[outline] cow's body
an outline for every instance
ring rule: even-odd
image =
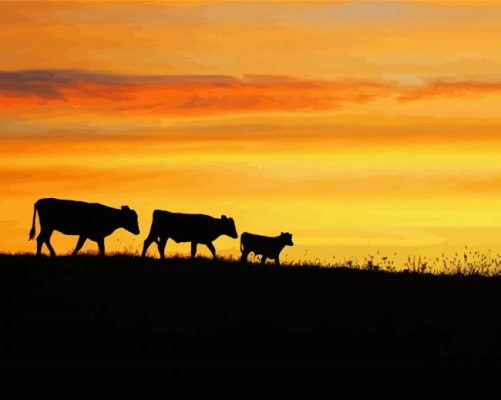
[[[30,233],[30,239],[34,239],[36,214],[38,212],[41,230],[37,238],[37,255],[41,254],[42,244],[46,244],[50,252],[51,256],[55,256],[55,252],[50,243],[50,238],[54,230],[67,235],[80,235],[76,248],[72,254],[76,255],[87,239],[97,242],[102,256],[105,251],[104,238],[119,228],[123,228],[134,234],[139,234],[137,215],[135,211],[126,206],[119,209],[113,208],[97,203],[88,203],[80,201],[45,198],[37,201],[34,206],[33,224]]]
[[[280,253],[286,245],[293,246],[292,237],[291,233],[282,232],[281,235],[274,237],[265,236],[244,232],[241,236],[241,246],[240,246],[242,254],[241,259],[242,262],[247,262],[248,255],[252,252],[256,255],[262,255],[261,262],[263,265],[267,259],[271,259],[275,260],[276,264],[280,266],[280,261],[279,259]]]
[[[157,243],[158,248],[161,258],[164,258],[165,247],[168,240],[171,239],[178,243],[183,242],[191,242],[191,256],[194,257],[196,253],[197,244],[203,244],[207,246],[211,252],[214,258],[216,258],[216,253],[212,242],[220,236],[225,235],[235,238],[238,237],[233,219],[223,216],[219,219],[203,214],[194,214],[174,213],[157,209],[153,213],[153,219],[149,235],[145,240],[142,255],[144,257],[148,248],[153,242]]]

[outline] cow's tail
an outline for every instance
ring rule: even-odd
[[[33,214],[32,225],[29,235],[29,240],[31,240],[35,237],[36,229],[35,230],[36,222],[36,215],[38,208],[38,203],[37,201],[34,205],[34,210]]]
[[[240,249],[242,253],[244,249],[244,247],[242,241],[242,235],[240,235]]]

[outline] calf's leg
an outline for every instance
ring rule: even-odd
[[[105,249],[104,238],[101,238],[97,240],[98,247],[100,252],[101,256],[104,256],[105,254]]]
[[[197,249],[197,242],[192,242],[191,245],[191,257],[194,258],[195,258],[196,253]]]

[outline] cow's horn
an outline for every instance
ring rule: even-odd
[[[224,220],[228,218],[224,215],[222,215],[221,218],[222,219]]]

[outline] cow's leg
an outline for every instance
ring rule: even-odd
[[[144,241],[143,249],[142,253],[142,257],[145,257],[147,251],[150,245],[158,239],[150,234]]]
[[[280,266],[280,261],[279,256],[278,254],[275,258],[276,264],[278,266]]]
[[[249,252],[245,250],[242,251],[241,262],[242,262],[246,263],[247,261],[248,256]]]
[[[50,237],[46,240],[46,244],[49,250],[51,257],[55,257],[56,255],[55,251],[50,242]]]
[[[79,251],[83,246],[87,238],[81,235],[78,240],[77,244],[73,252],[72,251],[72,256],[76,256]]]
[[[216,251],[214,245],[213,246],[212,242],[207,242],[209,243],[205,243],[205,244],[211,253],[212,253],[213,259],[214,259],[218,258],[216,256]]]
[[[36,255],[39,256],[41,255],[41,252],[44,241],[45,241],[42,235],[42,233],[40,233],[37,238],[36,240],[37,242],[37,250]]]
[[[100,253],[101,256],[105,256],[105,247],[104,238],[101,238],[97,240],[97,242]]]
[[[261,259],[261,263],[263,266],[266,262],[267,256],[263,254]]]
[[[42,228],[41,232],[39,234],[36,239],[37,243],[37,251],[36,255],[38,256],[41,255],[42,248],[44,243],[48,245],[46,246],[49,248],[50,243],[48,244],[47,243],[50,236],[51,232],[46,229]]]
[[[50,254],[51,257],[55,257],[56,254],[50,242],[50,238],[53,232],[53,230],[42,230],[38,237],[37,238],[37,255],[41,254],[42,243],[43,244],[44,242],[49,250]]]
[[[195,258],[197,249],[197,242],[191,242],[191,257],[194,258]]]
[[[160,254],[160,258],[163,259],[165,258],[165,249],[168,238],[164,237],[160,237],[157,243],[159,252]]]

